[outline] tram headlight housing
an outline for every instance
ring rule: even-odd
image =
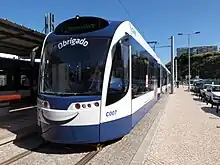
[[[50,105],[48,101],[42,100],[38,98],[37,101],[37,106],[40,108],[50,108]]]

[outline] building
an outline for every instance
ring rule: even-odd
[[[213,45],[211,46],[205,46],[191,47],[190,49],[190,53],[191,55],[204,53],[211,52],[215,52],[219,51],[219,50],[218,46]],[[182,47],[184,48],[177,48],[177,55],[178,57],[182,55],[183,54],[189,53],[188,52],[188,48],[186,47]]]

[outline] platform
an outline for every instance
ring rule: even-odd
[[[210,104],[208,105],[202,102],[195,96],[191,93],[187,92],[187,87],[183,88],[182,86],[175,90],[175,94],[170,95],[168,102],[161,115],[158,115],[156,120],[143,141],[135,156],[130,164],[133,165],[149,164],[154,165],[169,165],[173,164],[178,165],[220,165],[220,128],[218,127],[220,124],[220,112],[218,115],[215,108],[211,108]]]

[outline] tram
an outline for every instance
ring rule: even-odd
[[[169,87],[169,82],[170,72],[160,60],[156,54],[151,48],[132,24],[130,21],[110,21],[102,18],[94,17],[83,17],[77,16],[61,23],[56,27],[54,32],[49,33],[46,37],[43,44],[41,55],[41,60],[39,70],[39,78],[37,106],[38,122],[42,136],[45,140],[56,143],[77,144],[100,143],[119,138],[129,133],[134,126],[140,121],[149,110],[158,100],[158,95]]]
[[[24,100],[28,99],[33,101],[32,103],[37,102],[32,98],[36,98],[37,95],[38,71],[39,66],[37,62],[34,67],[31,66],[29,61],[27,61],[19,59],[15,59],[8,57],[4,57],[0,56],[0,101],[11,101],[11,102],[15,101]]]

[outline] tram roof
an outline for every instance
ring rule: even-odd
[[[17,55],[23,58],[27,58],[31,57],[29,56],[32,49],[37,46],[42,45],[44,39],[46,35],[37,31],[31,29],[17,24],[10,21],[9,20],[0,18],[0,53],[4,53]]]

